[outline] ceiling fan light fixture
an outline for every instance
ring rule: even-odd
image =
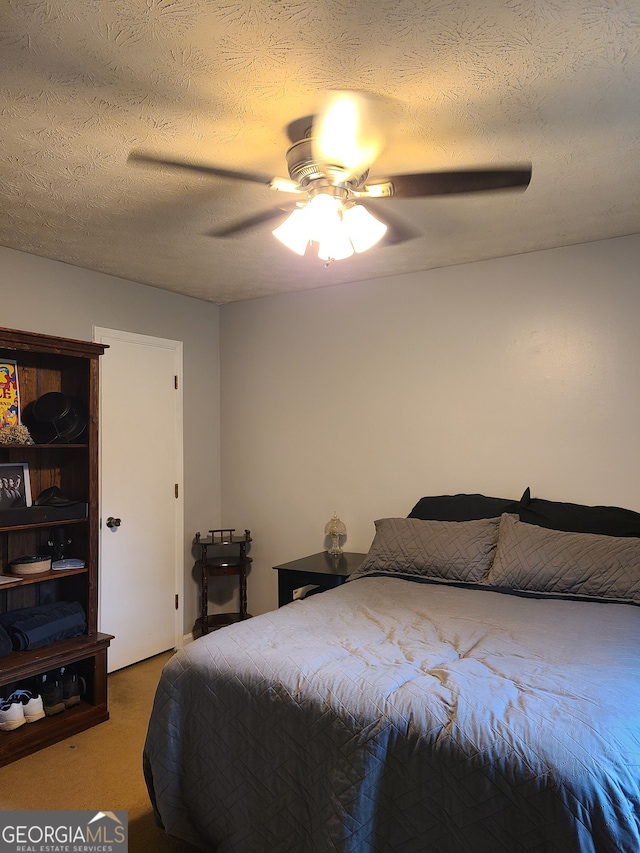
[[[344,206],[341,198],[325,193],[318,193],[312,197],[306,206],[294,210],[287,220],[271,233],[288,248],[303,257],[310,242],[318,243],[318,257],[322,260],[340,260],[351,256],[356,252],[364,252],[377,243],[387,231],[387,227],[361,205]]]
[[[309,242],[319,243],[319,257],[324,260],[335,259],[342,259],[351,255],[354,251],[343,225],[341,217],[342,202],[338,197],[325,193],[318,193],[303,207],[295,209],[283,224],[271,233],[288,248],[300,255],[304,255]]]

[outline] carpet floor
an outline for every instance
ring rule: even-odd
[[[195,848],[167,836],[155,823],[142,772],[142,752],[155,691],[162,668],[174,653],[168,652],[111,674],[108,681],[110,720],[4,767],[0,769],[0,810],[29,809],[62,810],[66,809],[99,810],[124,810],[128,812],[130,853],[195,853]],[[10,737],[11,733],[0,732],[0,736]]]

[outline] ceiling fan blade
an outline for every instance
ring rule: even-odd
[[[257,213],[251,216],[240,219],[210,231],[206,232],[207,236],[218,237],[228,237],[282,216],[291,212],[297,207],[295,203],[289,204],[267,209]]]
[[[364,193],[371,192],[376,195],[375,187],[389,183],[392,187],[391,196],[401,198],[424,197],[463,193],[469,193],[495,190],[524,189],[529,185],[532,172],[531,165],[522,165],[514,168],[460,170],[426,173],[396,175],[385,178],[377,178],[373,181],[367,182]]]
[[[270,186],[273,179],[272,176],[257,173],[226,169],[208,165],[164,158],[140,151],[132,151],[128,158],[128,162],[140,163],[148,165],[172,168],[186,171],[197,172],[218,177],[264,184]]]

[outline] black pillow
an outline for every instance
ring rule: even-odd
[[[490,497],[480,494],[458,494],[454,495],[429,496],[421,498],[407,517],[425,520],[444,521],[468,521],[500,517],[504,513],[518,513],[519,501],[494,497]]]
[[[529,486],[523,494],[516,510],[522,522],[560,531],[606,535],[621,537],[640,537],[640,513],[631,510],[613,506],[590,506],[532,498]]]

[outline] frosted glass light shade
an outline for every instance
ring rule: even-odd
[[[318,251],[318,257],[322,260],[342,260],[354,254],[354,250],[347,234],[341,229],[336,229],[333,233],[327,234],[319,244]]]
[[[288,248],[301,256],[304,255],[309,242],[308,230],[306,223],[305,212],[307,208],[297,208],[290,215],[280,226],[272,231],[273,235]]]
[[[356,252],[364,252],[373,246],[383,237],[387,230],[387,226],[376,218],[365,208],[359,205],[355,205],[343,211],[342,220],[348,231],[350,240]]]
[[[313,209],[314,220],[313,237],[318,243],[318,257],[322,260],[339,260],[344,259],[352,255],[354,250],[349,238],[348,232],[344,226],[341,215],[342,205],[340,201],[329,196],[321,195],[315,197],[309,205],[309,210]]]

